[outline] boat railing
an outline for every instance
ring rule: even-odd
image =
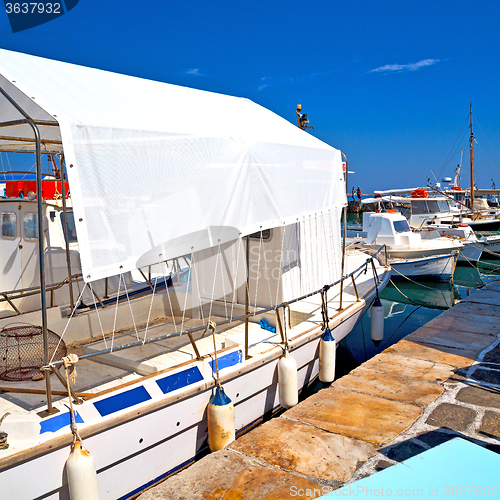
[[[213,324],[215,328],[237,322],[247,321],[257,316],[272,312],[276,312],[283,308],[287,308],[291,305],[311,297],[325,292],[335,286],[340,285],[342,291],[345,286],[346,281],[352,283],[357,303],[361,301],[356,283],[356,277],[364,275],[371,269],[375,288],[378,287],[381,281],[376,268],[375,259],[379,260],[380,254],[385,251],[387,261],[387,253],[386,246],[384,245],[379,248],[376,253],[366,259],[366,261],[348,274],[333,283],[326,285],[321,288],[286,302],[273,306],[256,310],[248,314],[222,320]],[[166,340],[184,335],[188,336],[199,362],[203,359],[199,354],[194,340],[192,334],[197,332],[206,331],[209,327],[208,323],[204,325],[169,334],[110,348],[81,355],[79,359],[86,359],[101,355],[113,353],[120,351],[147,344]],[[41,369],[50,369],[55,371],[63,364],[63,360],[58,360]],[[343,311],[342,294],[340,294],[339,306],[337,311]],[[249,344],[248,336],[245,336],[245,352],[248,352]]]
[[[0,291],[0,303],[7,302],[17,315],[23,314],[15,304],[14,301],[41,293],[41,286],[19,288],[14,290],[4,291]],[[183,270],[190,265],[187,256],[173,259],[165,263],[166,267],[171,270],[170,276],[173,282],[181,282],[185,273]],[[54,296],[54,292],[66,285],[84,282],[81,274],[74,274],[70,278],[66,278],[62,281],[46,285],[46,292],[50,292],[50,307],[55,306]],[[92,293],[100,306],[104,309],[109,298],[109,289],[108,278],[104,278],[104,296],[100,297],[92,287],[91,290]],[[148,270],[147,275],[142,269],[138,269],[148,287],[153,291],[156,286],[152,277],[152,266],[148,266]],[[184,259],[186,266],[181,265],[181,259]]]

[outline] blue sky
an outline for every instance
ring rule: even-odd
[[[365,193],[373,190],[424,185],[428,177],[452,176],[464,146],[464,164],[468,164],[467,133],[462,130],[461,139],[450,149],[468,114],[472,101],[477,137],[477,182],[480,187],[491,187],[491,178],[500,188],[500,39],[500,0],[371,1],[341,0],[299,2],[294,0],[240,1],[181,1],[81,0],[70,12],[46,24],[13,35],[4,12],[0,12],[0,47],[59,60],[211,91],[246,97],[270,109],[296,124],[295,107],[300,102],[315,129],[308,132],[346,153],[353,172],[349,184],[360,185]],[[468,186],[468,173],[464,167],[462,185]]]

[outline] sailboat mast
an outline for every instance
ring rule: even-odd
[[[474,138],[473,131],[473,122],[472,107],[472,103],[470,103],[470,174],[471,178],[470,183],[471,188],[470,193],[470,207],[472,211],[474,207],[474,161],[473,142]]]

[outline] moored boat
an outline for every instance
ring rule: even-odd
[[[341,252],[340,215],[346,203],[345,175],[341,153],[251,101],[114,74],[1,50],[0,85],[4,115],[0,150],[34,152],[37,166],[36,215],[31,217],[35,246],[30,258],[38,259],[40,308],[7,318],[0,335],[3,348],[1,410],[4,447],[0,452],[0,475],[5,498],[69,498],[65,460],[82,440],[94,458],[100,499],[127,498],[185,466],[207,450],[209,438],[207,408],[222,391],[231,401],[233,434],[239,434],[290,402],[283,400],[282,387],[295,394],[313,381],[319,371],[319,345],[327,329],[336,341],[345,337],[389,280],[390,269],[360,252]],[[42,200],[41,154],[55,155],[60,161],[59,182],[68,179],[82,279],[79,295],[63,321],[60,304],[49,308],[46,275],[51,269],[47,226],[66,209],[58,201]],[[154,272],[145,280],[152,293],[130,298],[126,277],[151,266]],[[115,279],[115,303],[110,307],[95,298],[94,285]],[[291,380],[278,379],[283,358],[297,364]],[[71,230],[65,216],[59,250],[65,256]],[[85,289],[93,307],[77,308]],[[5,239],[11,237],[14,217],[6,217]],[[11,322],[30,319],[29,333]],[[10,356],[21,351],[28,337],[31,345],[24,356]],[[184,269],[169,264],[186,256]],[[68,381],[77,362],[76,386]],[[16,231],[21,231],[21,219],[16,217]],[[65,343],[73,356],[62,354]],[[162,279],[167,288],[157,292]],[[19,233],[21,246],[27,233]]]

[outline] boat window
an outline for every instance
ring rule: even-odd
[[[24,238],[28,240],[38,240],[38,218],[37,213],[26,213],[24,216]]]
[[[1,212],[1,234],[2,238],[9,239],[15,239],[17,234],[17,218],[16,213],[10,212]]]
[[[445,200],[438,202],[440,208],[440,212],[449,212],[450,209],[449,206],[448,202]]]
[[[407,232],[411,231],[408,223],[407,220],[399,220],[393,222],[396,233]]]
[[[415,214],[423,214],[427,213],[427,208],[426,203],[424,200],[418,201],[412,201],[412,213]]]
[[[64,236],[68,243],[72,243],[77,241],[75,221],[74,220],[74,215],[72,210],[67,210],[67,227],[64,223],[64,214],[62,211],[60,214],[61,224],[63,228]],[[68,237],[68,233],[67,229],[69,229],[69,239]]]
[[[438,201],[434,200],[427,200],[428,212],[431,213],[436,213],[441,211],[440,208],[440,204]]]
[[[261,238],[261,233],[262,235],[262,240],[264,241],[268,241],[271,239],[272,235],[272,230],[270,229],[265,229],[267,230],[259,231],[257,232],[249,235],[250,240],[260,240]]]

